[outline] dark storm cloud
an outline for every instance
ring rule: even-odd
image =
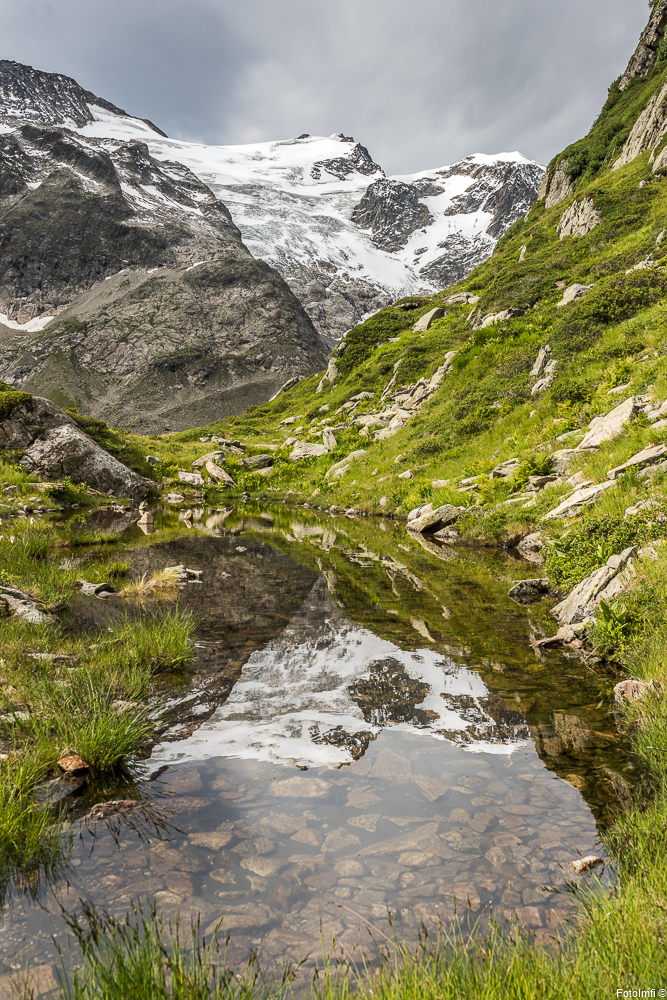
[[[342,131],[362,141],[388,173],[410,172],[452,162],[472,152],[520,151],[544,162],[587,130],[604,101],[608,84],[622,72],[649,14],[644,0],[389,0],[101,0],[0,0],[0,56],[76,77],[82,85],[140,117],[149,117],[172,136],[218,143],[236,143]]]

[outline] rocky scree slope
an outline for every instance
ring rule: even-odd
[[[154,160],[145,141],[83,137],[79,131],[98,114],[136,121],[82,89],[71,79],[0,61],[0,375],[8,382],[121,426],[150,431],[187,427],[236,412],[249,403],[265,400],[291,377],[301,377],[326,363],[328,348],[277,271],[248,253],[226,207],[187,167],[175,162]],[[136,120],[146,135],[161,136],[152,124]]]
[[[407,294],[430,294],[460,279],[491,254],[496,241],[533,203],[545,168],[518,153],[476,154],[450,166],[389,178],[361,143],[340,133],[325,137],[304,134],[295,139],[234,146],[209,146],[162,138],[141,121],[94,108],[95,120],[81,127],[81,135],[99,138],[138,139],[147,143],[153,158],[183,163],[228,205],[247,245],[255,256],[276,267],[293,289],[319,331],[333,341],[372,312]]]

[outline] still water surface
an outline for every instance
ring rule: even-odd
[[[199,916],[208,930],[220,919],[232,935],[228,961],[241,963],[256,948],[265,969],[320,955],[333,939],[350,955],[391,934],[415,939],[423,926],[433,933],[457,913],[469,925],[493,913],[517,919],[543,940],[572,909],[569,860],[601,850],[598,830],[637,779],[617,733],[600,676],[555,651],[537,659],[529,639],[553,629],[548,600],[526,609],[506,597],[513,580],[539,575],[539,568],[504,553],[418,544],[401,525],[272,508],[263,511],[197,512],[191,530],[169,512],[156,516],[154,533],[146,538],[134,525],[124,531],[136,576],[178,563],[202,571],[201,582],[187,584],[177,599],[196,614],[198,662],[194,677],[165,687],[169,726],[129,784],[91,788],[75,803],[77,841],[66,876],[43,888],[38,902],[13,898],[0,931],[0,959],[50,961],[54,941],[66,936],[60,909],[76,910],[82,899],[121,916],[132,901],[147,900],[168,915]],[[82,597],[73,610],[79,628],[114,619],[114,607]],[[95,820],[88,815],[92,805],[122,797],[143,802],[127,814]]]

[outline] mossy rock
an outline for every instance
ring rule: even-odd
[[[18,390],[14,387],[0,381],[0,419],[4,419],[9,416],[13,409],[19,405],[29,402],[32,398],[32,394]]]

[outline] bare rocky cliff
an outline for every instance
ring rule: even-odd
[[[200,425],[268,399],[286,380],[325,368],[329,350],[288,285],[272,267],[250,255],[225,205],[184,164],[154,159],[144,141],[85,137],[76,130],[100,112],[128,120],[123,111],[83,90],[71,79],[0,61],[0,377],[13,384],[122,426],[154,432]],[[147,133],[162,135],[151,123],[136,120]]]

